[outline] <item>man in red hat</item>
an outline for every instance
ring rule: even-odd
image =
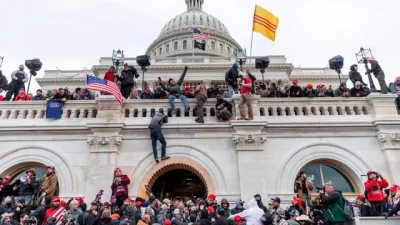
[[[377,212],[372,208],[370,203],[366,201],[365,196],[363,195],[358,195],[356,201],[357,206],[360,212],[360,216],[363,217],[379,216]]]
[[[290,88],[290,97],[302,97],[302,90],[300,86],[298,86],[298,81],[297,79],[293,79],[292,82],[292,86]]]
[[[57,218],[56,219],[56,223],[60,222],[65,212],[65,210],[60,204],[61,201],[59,197],[58,196],[54,196],[51,202],[51,207],[46,210],[44,218],[41,224],[42,225],[46,224],[47,220],[51,217]]]
[[[368,171],[367,176],[368,174],[368,179],[369,180],[364,183],[366,196],[367,200],[370,202],[372,207],[377,211],[380,216],[383,215],[383,211],[384,195],[383,189],[388,187],[388,181],[384,178],[383,178],[381,174],[375,171]]]

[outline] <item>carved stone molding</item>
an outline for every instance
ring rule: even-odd
[[[89,136],[87,142],[91,147],[91,152],[118,152],[118,149],[122,142],[122,137],[120,136],[107,137],[105,136]]]
[[[233,140],[234,142],[237,146],[237,150],[257,150],[261,151],[264,150],[264,144],[267,140],[267,138],[266,134],[234,134],[233,136]]]
[[[389,133],[379,132],[378,135],[378,139],[382,147],[382,149],[389,148],[398,148],[400,151],[400,133]]]

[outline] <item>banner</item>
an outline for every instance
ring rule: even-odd
[[[46,119],[60,119],[62,114],[63,102],[60,101],[62,100],[58,100],[50,99],[47,104],[46,113]]]

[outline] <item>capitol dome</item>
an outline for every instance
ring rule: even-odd
[[[193,54],[194,51],[196,56],[197,55],[216,57],[235,57],[237,50],[242,50],[239,44],[231,37],[227,28],[219,19],[203,11],[202,8],[205,0],[185,0],[187,7],[187,11],[176,16],[169,21],[162,29],[159,36],[149,47],[146,52],[146,54],[152,57],[165,57],[188,56]],[[193,49],[193,31],[194,27],[203,33],[211,35],[211,39],[205,41],[206,43],[206,50]]]

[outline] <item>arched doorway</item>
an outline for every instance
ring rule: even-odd
[[[8,193],[18,197],[19,189],[19,183],[22,181],[26,180],[26,171],[29,170],[33,170],[35,173],[35,177],[31,179],[35,180],[34,184],[36,184],[36,189],[40,188],[41,183],[44,179],[47,173],[47,166],[44,165],[40,163],[34,162],[25,162],[27,163],[23,163],[15,165],[9,168],[0,175],[5,176],[11,176],[11,180],[10,185],[11,189],[9,190],[13,193]],[[59,195],[59,183],[57,183],[55,195]]]
[[[164,189],[167,182],[178,182],[175,186],[169,187],[172,189],[179,188],[179,191],[174,190],[175,193],[170,193],[176,195],[193,195],[199,193],[199,194],[203,193],[202,196],[195,196],[198,197],[203,197],[210,193],[215,193],[215,188],[213,180],[207,170],[197,162],[185,157],[173,157],[168,160],[162,161],[157,164],[155,164],[149,169],[139,185],[140,189],[138,195],[139,197],[148,198],[150,194],[159,195],[158,197],[165,197],[166,191],[161,190],[165,179]],[[186,183],[179,182],[186,179]],[[194,192],[193,194],[187,194],[191,192]],[[197,186],[193,183],[197,182]],[[204,186],[201,189],[200,185]],[[163,196],[160,196],[162,192]]]
[[[162,199],[165,198],[180,199],[184,199],[188,198],[191,199],[199,197],[204,198],[207,194],[207,190],[205,185],[203,181],[199,176],[192,172],[188,170],[182,169],[177,169],[166,172],[162,175],[156,180],[151,188],[151,192],[158,198]]]

